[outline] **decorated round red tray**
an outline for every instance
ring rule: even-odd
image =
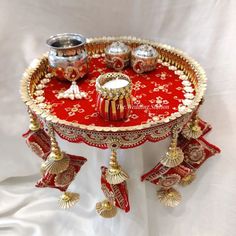
[[[108,38],[103,37],[88,40],[86,47],[90,57],[89,64],[89,73],[82,79],[77,82],[81,90],[85,91],[88,95],[86,98],[78,100],[62,99],[57,99],[57,94],[69,88],[70,82],[59,80],[53,77],[47,76],[48,72],[48,64],[47,55],[34,61],[24,75],[22,82],[22,97],[24,101],[35,114],[44,122],[49,122],[53,123],[54,128],[61,137],[72,142],[84,142],[90,145],[102,148],[107,148],[110,140],[116,140],[120,148],[128,148],[137,146],[148,140],[155,142],[167,137],[171,133],[171,129],[177,124],[181,127],[187,122],[197,108],[204,94],[206,83],[206,78],[204,73],[199,64],[178,50],[166,45],[162,45],[152,41],[142,40],[128,37]],[[101,74],[114,71],[106,67],[104,57],[104,50],[107,45],[118,40],[124,42],[133,48],[141,44],[147,43],[156,48],[159,54],[158,64],[155,70],[151,72],[143,74],[136,74],[130,66],[121,72],[127,74],[132,81],[132,91],[133,103],[131,113],[128,120],[122,121],[107,121],[102,118],[96,110],[96,101],[97,95],[95,87],[96,78]]]

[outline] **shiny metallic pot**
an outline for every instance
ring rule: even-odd
[[[47,44],[50,48],[48,56],[49,64],[55,73],[58,78],[73,81],[83,77],[88,71],[88,57],[87,52],[84,46],[86,42],[86,38],[79,34],[73,33],[62,33],[64,34],[59,34],[52,36],[47,40]],[[74,71],[74,73],[71,73],[72,68]]]
[[[128,46],[122,42],[117,41],[115,42],[105,48],[105,59],[107,67],[112,68],[117,71],[121,71],[122,70],[129,65],[130,59],[130,54],[131,50],[129,46]]]
[[[146,45],[141,45],[136,48],[132,50],[131,57],[131,63],[133,70],[137,73],[142,73],[154,70],[156,68],[158,56],[158,51],[157,53],[156,49],[149,45],[144,44]]]

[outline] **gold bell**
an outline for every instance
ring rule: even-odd
[[[166,154],[160,161],[164,166],[172,168],[173,167],[177,166],[183,162],[184,158],[184,154],[181,148],[177,147],[178,132],[174,131],[173,134],[172,140],[169,148]]]
[[[99,215],[105,218],[110,218],[114,217],[117,213],[117,209],[110,201],[106,200],[103,200],[105,201],[99,202],[96,204],[96,210]]]
[[[106,179],[108,183],[113,184],[119,184],[123,182],[129,178],[128,174],[123,170],[122,169],[120,165],[118,164],[117,159],[117,154],[115,150],[112,150],[112,153],[110,158],[109,167],[107,170],[106,175]]]
[[[202,131],[200,126],[199,125],[199,120],[197,114],[194,119],[193,118],[190,122],[189,121],[183,129],[182,131],[182,135],[186,138],[189,139],[194,138],[192,139],[196,139],[198,138],[202,135],[203,131]]]
[[[43,169],[47,172],[51,174],[58,174],[66,170],[69,166],[69,158],[65,153],[61,152],[61,151],[56,140],[54,131],[52,125],[49,125],[49,130],[51,145],[51,152],[48,157],[46,161],[43,164]]]
[[[161,189],[157,191],[157,195],[159,199],[162,204],[168,207],[174,207],[178,206],[181,201],[181,195],[178,191],[173,188],[167,188],[169,189],[162,188]]]
[[[67,209],[75,205],[80,199],[80,195],[78,193],[68,192],[64,192],[59,199],[59,206],[63,209]]]

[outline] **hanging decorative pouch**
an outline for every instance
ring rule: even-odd
[[[46,160],[46,159],[50,152],[50,138],[47,133],[46,133],[42,127],[42,124],[38,121],[36,116],[29,110],[28,110],[30,121],[29,130],[21,136],[24,138],[25,138],[26,143],[30,148],[36,155],[44,160]]]
[[[67,189],[78,173],[83,165],[87,160],[86,158],[79,156],[71,155],[64,153],[62,154],[66,156],[70,160],[68,168],[64,171],[60,173],[56,174],[52,174],[48,172],[44,169],[44,164],[43,162],[41,170],[42,174],[42,178],[36,183],[36,187],[43,188],[47,187],[52,188],[56,188],[63,192],[64,192],[60,198],[59,200],[59,204],[61,208],[68,208],[72,206],[77,202],[79,201],[79,194],[77,193],[67,192]]]
[[[101,184],[103,192],[106,197],[110,202],[114,203],[115,206],[125,211],[126,212],[128,212],[130,209],[128,197],[128,193],[126,181],[121,182],[123,183],[117,184],[111,184],[106,180],[106,176],[107,168],[105,167],[101,167]]]
[[[70,161],[68,168],[64,171],[60,173],[56,174],[52,174],[44,170],[43,166],[43,164],[41,169],[42,173],[42,178],[37,182],[36,187],[45,187],[56,188],[60,190],[61,191],[66,191],[68,187],[74,179],[80,170],[82,166],[87,160],[86,158],[78,156],[71,155],[64,153],[69,159]]]

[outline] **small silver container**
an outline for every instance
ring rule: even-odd
[[[73,33],[62,33],[64,34],[59,34],[52,36],[47,40],[47,45],[51,48],[48,55],[49,65],[56,70],[59,69],[60,72],[62,72],[62,76],[66,77],[67,73],[67,68],[74,68],[78,73],[77,78],[73,79],[75,80],[81,78],[88,72],[88,57],[87,52],[84,46],[86,42],[86,38],[79,34]],[[71,78],[64,78],[69,80]]]
[[[105,59],[107,67],[112,68],[117,71],[120,71],[129,65],[130,59],[130,54],[131,50],[129,46],[128,46],[122,42],[117,41],[115,42],[105,48]]]
[[[133,70],[137,73],[142,73],[154,70],[155,69],[157,64],[158,54],[157,50],[151,46],[144,44],[146,45],[141,45],[136,48],[132,50],[131,57],[131,63]]]

